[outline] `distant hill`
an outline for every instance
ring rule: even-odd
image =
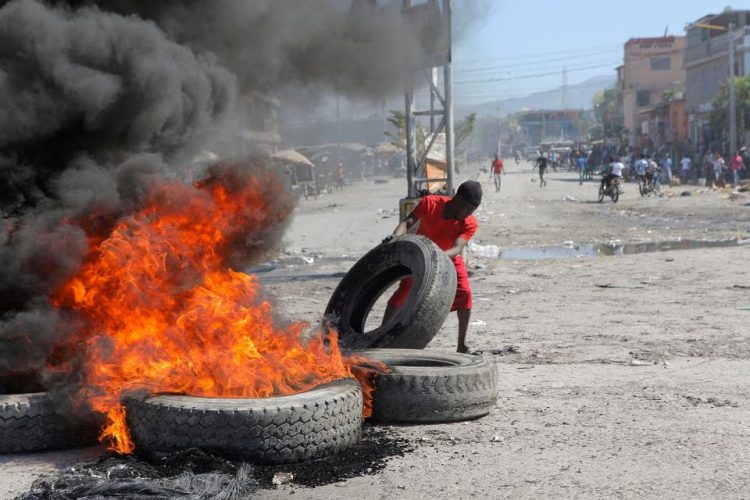
[[[491,101],[475,105],[465,106],[456,105],[456,113],[458,117],[474,112],[479,116],[489,115],[495,117],[497,116],[497,108],[499,108],[502,116],[526,109],[560,109],[562,102],[562,86],[548,91],[533,93],[528,96]],[[568,86],[567,107],[588,109],[592,108],[592,99],[595,93],[615,83],[616,75],[603,75],[590,78],[580,83]]]

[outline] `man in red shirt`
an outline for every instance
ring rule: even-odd
[[[467,181],[461,184],[453,197],[434,195],[425,196],[407,217],[393,232],[394,236],[404,235],[417,224],[416,234],[428,237],[451,258],[456,268],[457,286],[455,298],[450,311],[457,311],[458,321],[458,334],[457,351],[464,353],[468,350],[465,341],[472,308],[472,293],[465,264],[461,254],[470,239],[476,232],[478,225],[473,213],[481,203],[482,195],[481,184],[475,181]],[[412,283],[411,278],[405,278],[389,301],[384,316],[384,323],[405,302]]]
[[[504,175],[504,167],[502,159],[500,159],[498,155],[495,155],[494,161],[492,162],[490,174],[491,178],[493,178],[496,191],[499,191],[501,187],[501,175]]]
[[[736,187],[739,183],[739,171],[744,168],[744,163],[742,157],[739,152],[736,152],[731,161],[729,167],[733,177],[733,185]]]

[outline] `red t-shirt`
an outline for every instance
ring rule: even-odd
[[[493,166],[493,170],[495,174],[501,174],[503,169],[503,161],[500,159],[496,159],[498,160],[494,160],[492,166]]]
[[[447,219],[442,216],[445,205],[451,198],[447,196],[429,195],[424,197],[414,209],[411,214],[420,221],[416,234],[426,236],[444,251],[453,247],[456,239],[460,237],[468,241],[477,232],[478,224],[473,215],[469,215],[466,219],[460,220]]]

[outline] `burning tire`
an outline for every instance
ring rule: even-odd
[[[256,399],[210,398],[176,395],[160,395],[139,398],[129,397],[124,400],[127,411],[127,422],[137,447],[147,451],[176,451],[194,447],[256,462],[274,464],[296,462],[329,456],[347,449],[357,443],[360,437],[362,417],[362,394],[359,384],[352,380],[341,380],[295,395]]]
[[[344,277],[332,295],[325,312],[326,318],[338,331],[341,348],[352,350],[380,347],[422,349],[429,343],[445,321],[455,297],[456,285],[455,267],[451,260],[428,239],[422,236],[406,235],[391,240],[376,247],[359,260]],[[365,322],[375,302],[391,284],[410,275],[414,282],[405,303],[386,323],[369,332],[365,332]]]
[[[442,353],[417,350],[373,349],[360,352],[362,356],[385,363],[393,370],[389,373],[377,375],[373,397],[373,420],[384,422],[422,423],[458,421],[481,417],[489,413],[496,403],[497,391],[497,373],[495,365],[483,357],[456,353]]]
[[[83,445],[94,441],[95,436],[94,432],[87,434],[82,432],[72,425],[70,421],[58,412],[51,398],[44,392],[20,394],[0,394],[0,453],[6,453],[27,452],[74,447]]]

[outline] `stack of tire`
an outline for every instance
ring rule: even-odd
[[[373,420],[383,422],[417,423],[458,421],[480,417],[489,413],[496,403],[497,372],[494,364],[481,356],[423,350],[443,325],[454,299],[456,286],[455,267],[449,258],[426,237],[406,234],[379,245],[358,261],[342,280],[331,297],[326,312],[327,320],[339,331],[339,343],[343,349],[385,363],[392,372],[377,375],[373,400]],[[412,276],[412,286],[405,303],[396,313],[375,330],[365,332],[367,317],[376,301],[391,284],[407,276]]]
[[[49,393],[45,391],[34,375],[24,373],[0,377],[0,453],[8,453],[29,452],[67,448],[89,444],[95,441],[96,433],[90,426],[69,416],[70,411],[61,411],[55,398]]]
[[[332,295],[325,313],[326,323],[338,330],[340,346],[345,350],[386,364],[392,371],[376,375],[372,420],[380,422],[420,423],[457,421],[480,417],[489,413],[496,401],[496,372],[494,364],[479,356],[423,350],[442,326],[453,302],[456,284],[455,268],[449,258],[429,240],[421,236],[407,235],[379,245],[360,259],[344,277]],[[146,451],[172,451],[195,447],[240,457],[258,463],[286,463],[326,457],[348,449],[359,441],[362,421],[362,390],[354,380],[341,380],[301,394],[263,399],[202,398],[180,395],[161,395],[126,399],[128,424],[137,447]],[[406,276],[412,276],[413,284],[404,306],[383,325],[370,332],[365,331],[367,316],[382,294],[394,283]]]
[[[453,263],[429,240],[420,236],[406,235],[381,244],[360,259],[341,281],[330,300],[326,312],[326,321],[339,330],[339,342],[343,349],[386,364],[392,371],[377,375],[373,400],[373,420],[381,422],[446,422],[476,418],[488,414],[496,401],[496,371],[494,365],[480,356],[424,351],[447,317],[455,294],[456,278]],[[363,412],[362,389],[355,380],[339,380],[300,394],[260,399],[210,398],[161,394],[125,398],[127,421],[137,448],[143,451],[176,451],[196,447],[260,463],[288,463],[331,456],[355,445],[360,438]],[[0,396],[0,452],[28,451],[73,445],[76,439],[45,393]],[[365,332],[365,323],[372,308],[389,286],[406,276],[412,276],[413,284],[405,303],[386,323],[370,332]]]

